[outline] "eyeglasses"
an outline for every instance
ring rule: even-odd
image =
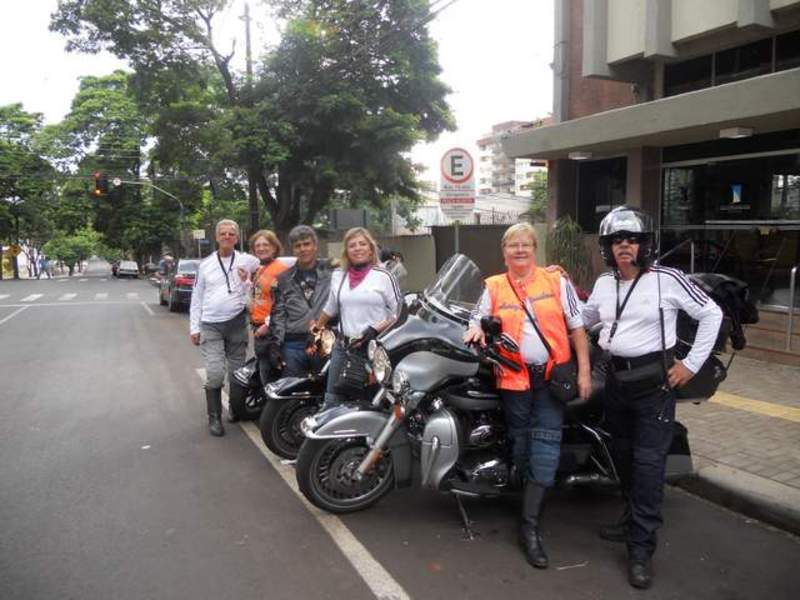
[[[642,236],[634,234],[622,234],[613,236],[611,240],[613,244],[620,244],[624,242],[631,244],[640,244],[642,240]]]
[[[506,245],[506,248],[513,250],[525,250],[534,248],[534,244],[530,243],[511,243]]]

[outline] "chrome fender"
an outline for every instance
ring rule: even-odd
[[[337,406],[308,417],[301,423],[301,430],[307,439],[343,439],[355,437],[366,438],[368,445],[372,445],[389,419],[389,415],[372,410],[351,406]],[[391,453],[392,463],[395,474],[395,482],[398,487],[408,487],[411,483],[412,461],[411,446],[408,440],[406,427],[402,424],[388,441],[387,448]]]

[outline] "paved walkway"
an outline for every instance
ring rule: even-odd
[[[699,478],[714,479],[714,485],[718,487],[717,477],[724,477],[723,486],[735,495],[737,490],[743,494],[769,495],[767,503],[784,511],[796,524],[792,529],[800,527],[797,516],[800,506],[796,506],[800,497],[800,367],[773,364],[737,356],[733,361],[726,380],[712,400],[699,405],[679,404],[677,418],[688,427],[691,448]],[[784,525],[785,518],[776,522]]]

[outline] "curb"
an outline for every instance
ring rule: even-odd
[[[784,484],[718,463],[709,463],[697,469],[695,474],[677,481],[676,485],[690,492],[735,511],[800,536],[800,490]]]

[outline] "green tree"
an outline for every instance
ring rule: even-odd
[[[102,247],[102,236],[92,228],[87,227],[72,234],[58,233],[44,245],[43,251],[50,257],[63,261],[69,270],[69,276],[73,274],[75,265],[97,253],[98,249]]]
[[[122,0],[63,0],[50,26],[68,37],[68,49],[89,52],[107,49],[132,64],[141,98],[153,112],[159,133],[159,168],[171,174],[198,167],[197,158],[207,161],[202,173],[214,177],[235,170],[228,181],[246,180],[252,214],[254,201],[261,200],[273,226],[282,232],[299,222],[313,223],[334,198],[342,198],[350,205],[379,204],[391,193],[415,199],[414,169],[405,154],[417,141],[433,139],[442,131],[455,126],[445,99],[449,89],[440,81],[436,47],[425,28],[432,15],[426,0],[378,0],[374,2],[351,2],[344,0],[302,0],[271,3],[285,23],[283,40],[265,54],[256,82],[233,71],[230,65],[233,54],[220,52],[213,39],[215,20],[229,3],[222,0],[163,0],[159,2],[133,2]],[[170,111],[198,155],[170,151],[174,119],[163,118]]]
[[[532,172],[527,184],[531,194],[531,201],[528,209],[521,216],[527,220],[534,222],[545,222],[547,218],[548,194],[548,176],[547,171],[542,171],[538,170]]]
[[[0,106],[0,241],[22,243],[29,259],[28,264],[35,268],[36,251],[48,237],[52,230],[51,216],[54,203],[54,192],[57,172],[37,150],[35,140],[42,127],[42,115],[37,113],[27,113],[20,104]],[[16,260],[14,266],[15,277],[19,277]]]

